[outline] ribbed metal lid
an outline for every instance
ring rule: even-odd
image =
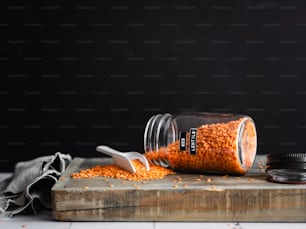
[[[267,157],[266,170],[268,174],[267,180],[275,182],[283,183],[302,184],[306,183],[306,153],[279,153],[277,154],[268,154]]]

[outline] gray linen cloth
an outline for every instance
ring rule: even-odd
[[[39,157],[28,161],[18,162],[11,177],[5,179],[4,181],[0,181],[0,219],[9,219],[14,215],[30,209],[33,213],[37,213],[38,210],[51,208],[51,189],[72,159],[69,154],[63,154],[58,152],[53,155]]]

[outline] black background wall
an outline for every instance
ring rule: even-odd
[[[130,1],[110,0],[66,1],[62,0],[40,1],[11,0],[1,1],[0,24],[0,64],[1,78],[0,88],[1,108],[0,129],[1,133],[0,142],[1,151],[0,170],[11,170],[17,161],[31,159],[38,156],[52,154],[58,151],[76,156],[88,157],[99,156],[95,149],[95,145],[106,144],[122,150],[143,150],[143,132],[147,120],[155,113],[194,111],[225,112],[249,114],[255,120],[258,133],[258,153],[285,152],[301,152],[305,150],[306,118],[306,5],[305,1],[291,0],[279,1],[275,0],[251,1],[236,0],[228,1],[189,0],[181,1]]]

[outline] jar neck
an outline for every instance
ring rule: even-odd
[[[168,113],[164,114],[158,114],[151,117],[147,123],[144,134],[144,148],[145,152],[154,151],[160,148],[161,147],[166,147],[168,142],[167,143],[167,138],[170,134],[168,133],[172,117],[172,115]]]

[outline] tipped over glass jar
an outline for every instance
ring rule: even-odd
[[[151,117],[146,125],[144,136],[144,147],[146,159],[164,166],[168,166],[173,169],[178,171],[199,172],[209,172],[225,174],[242,175],[246,173],[252,166],[256,155],[257,145],[257,137],[255,124],[252,118],[246,115],[236,114],[202,113],[185,113],[172,115],[173,114],[157,114]]]

